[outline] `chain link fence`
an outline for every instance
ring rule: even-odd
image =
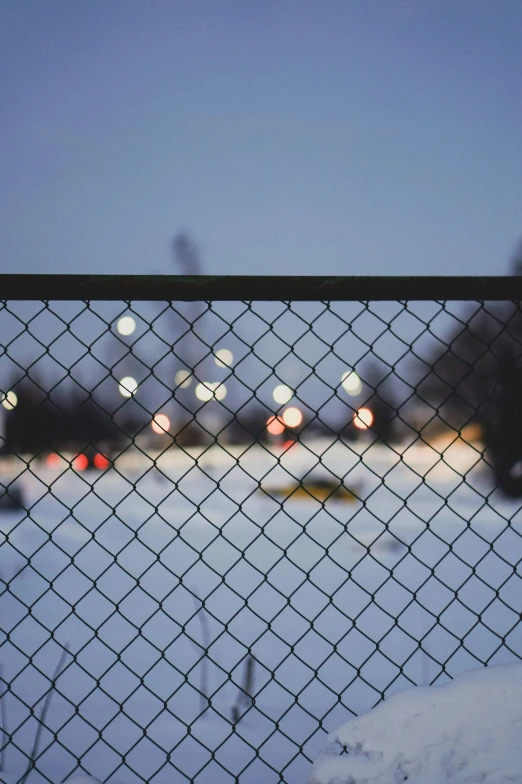
[[[441,683],[466,669],[522,659],[521,604],[522,494],[522,324],[516,279],[475,279],[97,278],[45,276],[1,276],[0,567],[1,782],[61,782],[81,772],[109,782],[304,782],[327,732],[394,692],[416,684]]]

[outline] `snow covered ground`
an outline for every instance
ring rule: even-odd
[[[505,501],[490,491],[477,450],[461,443],[444,449],[444,454],[423,444],[395,451],[375,444],[344,445],[317,441],[292,447],[283,457],[257,446],[246,451],[214,447],[200,455],[171,449],[155,463],[140,456],[123,458],[107,473],[62,471],[33,465],[18,478],[26,493],[31,513],[3,512],[0,516],[1,628],[0,661],[4,681],[11,685],[1,698],[11,742],[5,751],[0,779],[7,784],[21,779],[34,738],[39,714],[63,645],[71,651],[57,683],[41,737],[39,765],[29,781],[62,781],[81,769],[100,780],[169,782],[191,780],[221,784],[240,776],[242,783],[305,782],[328,733],[394,693],[416,684],[441,683],[482,664],[507,664],[522,658],[519,563],[522,557],[522,516],[518,503]],[[357,502],[289,500],[284,504],[259,491],[259,486],[281,486],[311,470],[339,475],[362,496]],[[249,651],[255,657],[254,680],[255,703],[234,726],[231,720]],[[202,711],[200,689],[208,690],[212,707]]]
[[[411,784],[465,784],[513,784],[522,782],[522,747],[520,743],[522,663],[479,669],[460,675],[452,682],[439,687],[419,687],[396,694],[366,715],[352,720],[329,735],[331,745],[319,755],[309,779],[309,784],[387,784],[407,781]]]

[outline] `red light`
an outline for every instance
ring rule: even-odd
[[[84,454],[80,454],[73,459],[72,464],[73,468],[78,471],[84,471],[88,466],[88,458]]]
[[[287,439],[283,444],[283,450],[287,451],[289,449],[295,445],[297,443],[296,440],[292,439]]]
[[[103,455],[98,452],[94,457],[93,462],[95,467],[100,470],[104,470],[108,468],[111,462]]]
[[[62,459],[57,453],[52,453],[47,456],[46,460],[46,464],[48,468],[54,469],[60,467]]]

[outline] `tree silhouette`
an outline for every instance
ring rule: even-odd
[[[130,442],[134,431],[138,432],[140,425],[135,416],[129,423],[118,412],[110,411],[115,407],[105,400],[98,400],[96,396],[74,382],[50,386],[45,384],[44,380],[34,372],[17,380],[12,381],[9,388],[16,393],[18,400],[17,405],[5,414],[3,453],[25,454],[36,456],[52,451],[66,451],[79,452],[92,449],[97,451],[114,450],[121,448]]]
[[[387,444],[395,440],[397,432],[397,402],[393,384],[392,371],[383,363],[377,360],[368,360],[361,373],[361,377],[369,391],[364,406],[369,408],[373,416],[371,430],[377,439]]]
[[[420,400],[430,406],[434,416],[446,426],[461,431],[466,425],[474,423],[480,425],[486,453],[486,459],[493,470],[497,486],[507,495],[522,495],[522,480],[518,476],[518,464],[522,457],[522,415],[519,411],[522,391],[522,316],[521,303],[515,302],[492,303],[484,302],[469,309],[458,318],[456,326],[443,338],[438,338],[422,362],[422,378],[417,387],[417,394]],[[522,244],[520,242],[511,262],[511,274],[522,274]]]

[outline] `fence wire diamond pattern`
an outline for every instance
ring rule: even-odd
[[[517,304],[466,302],[3,302],[1,312],[0,661],[1,781],[63,781],[81,771],[107,782],[304,782],[326,733],[401,688],[447,680],[467,668],[521,659],[520,595],[522,458],[521,363],[522,320]]]

